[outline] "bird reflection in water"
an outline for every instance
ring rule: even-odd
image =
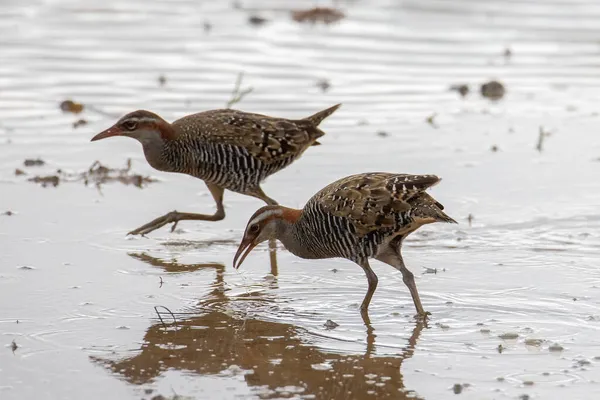
[[[168,370],[178,370],[205,376],[221,376],[225,379],[232,374],[243,374],[245,382],[261,398],[281,398],[281,388],[296,388],[304,395],[312,394],[319,398],[362,398],[367,396],[375,398],[415,398],[415,393],[406,389],[401,371],[402,363],[413,355],[417,341],[425,325],[421,322],[416,322],[406,347],[396,355],[375,356],[375,334],[371,325],[367,323],[367,346],[364,354],[351,354],[329,351],[311,343],[311,334],[303,328],[287,323],[260,320],[241,315],[230,310],[260,309],[262,305],[273,305],[264,291],[229,298],[225,295],[223,278],[224,266],[220,264],[195,264],[187,265],[161,260],[145,254],[130,254],[135,258],[169,271],[193,271],[206,268],[214,268],[216,272],[213,290],[199,302],[195,309],[181,314],[175,312],[176,322],[165,317],[165,322],[157,322],[149,327],[143,339],[143,344],[135,356],[116,359],[91,356],[93,362],[101,364],[133,385],[143,385],[151,383]],[[244,306],[242,302],[252,303]]]

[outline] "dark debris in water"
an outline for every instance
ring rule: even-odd
[[[461,97],[465,97],[469,92],[469,86],[465,84],[454,84],[456,85],[451,85],[449,89],[450,91],[454,91],[458,92],[461,96]]]
[[[76,114],[81,113],[84,109],[84,105],[81,103],[76,102],[71,100],[66,100],[62,102],[61,101],[60,108],[63,112],[68,112]]]
[[[317,23],[321,23],[328,24],[336,22],[344,18],[345,14],[339,10],[333,8],[325,7],[317,7],[307,10],[298,10],[292,11],[292,19],[297,22],[303,23],[304,22]]]
[[[110,168],[105,166],[98,161],[96,161],[85,171],[74,173],[69,173],[58,169],[55,174],[46,176],[40,175],[28,179],[29,181],[40,184],[44,187],[52,186],[56,187],[62,182],[75,182],[82,181],[85,185],[94,184],[99,190],[103,184],[115,182],[119,182],[126,185],[131,185],[142,188],[149,183],[156,182],[157,180],[148,176],[143,176],[139,174],[135,174],[131,173],[131,159],[128,159],[126,166],[123,168]]]
[[[73,122],[73,128],[75,129],[81,126],[87,125],[88,124],[87,120],[83,119],[78,119],[77,121]]]
[[[18,168],[16,168],[14,174],[15,172],[15,176],[25,175],[26,173],[22,170]]]
[[[37,166],[41,166],[45,165],[45,161],[39,158],[35,159],[25,159],[24,162],[24,166],[28,167]]]
[[[8,210],[9,211],[5,211],[4,213],[1,214],[7,216],[12,216],[15,214],[12,211]]]
[[[435,121],[435,117],[438,115],[435,113],[434,113],[427,117],[425,121],[430,125],[435,128],[438,128],[438,126]]]
[[[263,25],[267,23],[268,21],[267,19],[256,15],[255,15],[248,17],[248,22],[252,25],[258,27]]]
[[[322,92],[324,93],[328,91],[330,89],[331,85],[330,81],[326,79],[320,79],[316,82],[316,86],[321,89]]]
[[[41,184],[42,187],[47,187],[49,186],[56,187],[59,185],[60,181],[60,177],[57,175],[50,175],[46,176],[36,176],[32,178],[27,179],[32,182]]]
[[[483,97],[488,98],[492,100],[498,100],[502,98],[505,94],[505,88],[503,84],[497,81],[491,81],[481,85],[480,92]]]
[[[543,150],[544,146],[545,138],[550,136],[550,132],[545,131],[543,127],[540,126],[539,131],[538,140],[536,146],[536,150],[541,153]]]
[[[325,322],[324,326],[326,329],[331,330],[336,328],[340,325],[335,322],[329,319]]]
[[[17,350],[19,346],[16,343],[14,339],[11,343],[11,349],[13,353]]]
[[[161,87],[166,85],[167,80],[166,76],[161,74],[158,78],[158,82]]]

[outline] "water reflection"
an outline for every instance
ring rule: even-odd
[[[143,254],[129,254],[135,258],[170,271],[191,271],[212,266],[217,272],[211,291],[192,309],[185,313],[162,313],[162,320],[149,327],[144,336],[144,343],[137,355],[116,360],[92,356],[93,361],[104,366],[131,384],[142,385],[150,383],[168,370],[227,378],[233,375],[243,375],[246,383],[262,398],[285,397],[284,391],[290,393],[314,394],[319,398],[360,398],[367,395],[374,395],[378,397],[415,398],[413,393],[405,388],[401,367],[404,360],[412,357],[418,338],[425,325],[419,323],[415,325],[406,347],[400,354],[393,356],[374,356],[376,340],[375,330],[367,324],[367,347],[364,354],[339,354],[318,347],[311,343],[310,334],[306,330],[292,324],[250,318],[232,310],[241,309],[244,302],[259,306],[271,302],[267,295],[261,292],[228,298],[223,289],[223,264],[203,264],[187,265],[165,261]]]
[[[153,266],[158,267],[169,273],[177,273],[192,272],[206,268],[213,268],[217,270],[217,275],[222,275],[226,266],[221,263],[208,263],[188,264],[180,263],[175,259],[168,261],[150,255],[144,252],[135,253],[131,252],[127,254],[134,258],[149,264]]]

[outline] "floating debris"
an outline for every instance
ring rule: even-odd
[[[324,93],[328,91],[331,86],[330,82],[326,79],[321,79],[316,82],[316,86],[321,89]]]
[[[533,386],[534,384],[534,382],[530,380],[526,380],[528,381],[524,381],[523,384],[523,385],[528,386]]]
[[[536,150],[541,153],[543,150],[544,142],[546,137],[550,136],[550,132],[545,131],[543,127],[541,125],[539,128],[539,132],[538,141],[536,145]]]
[[[241,85],[243,80],[244,73],[240,72],[237,77],[236,82],[229,101],[226,104],[225,108],[228,109],[235,104],[239,102],[248,94],[253,91],[253,87],[244,88],[246,89],[241,89]]]
[[[84,105],[80,103],[72,101],[73,100],[66,100],[62,102],[61,101],[60,107],[63,112],[70,112],[76,114],[80,113],[84,110]]]
[[[13,353],[17,350],[19,346],[17,345],[15,340],[13,338],[13,341],[11,343],[11,349]]]
[[[499,151],[499,147],[496,145],[492,145],[490,149],[491,152],[497,152]]]
[[[504,347],[502,344],[499,344],[497,347],[497,349],[498,353],[502,354],[505,348]]]
[[[87,125],[88,124],[87,120],[83,119],[79,119],[73,123],[73,128],[77,128],[81,126]]]
[[[35,159],[26,159],[24,162],[24,166],[28,167],[37,166],[41,166],[45,165],[45,161],[39,158]]]
[[[510,48],[506,47],[503,53],[504,56],[507,60],[511,58],[513,54]]]
[[[58,186],[60,182],[60,177],[56,175],[51,175],[47,176],[36,176],[32,178],[29,178],[28,180],[35,183],[39,183],[44,187],[51,185],[54,187]]]
[[[458,84],[454,85],[451,85],[449,89],[450,91],[454,91],[458,92],[461,96],[461,97],[465,97],[469,92],[470,89],[469,89],[468,85],[464,84]]]
[[[325,322],[324,327],[329,330],[334,329],[340,325],[330,319],[329,319]]]
[[[210,22],[206,21],[203,24],[203,28],[205,33],[209,33],[212,29],[212,24]]]
[[[434,268],[424,267],[424,274],[437,274],[438,271],[437,268]]]
[[[254,26],[261,26],[268,22],[269,21],[265,18],[258,16],[250,16],[248,20],[249,23]]]
[[[493,100],[497,100],[502,98],[505,94],[505,89],[503,84],[497,81],[491,81],[482,85],[480,91],[482,96]]]
[[[37,176],[27,179],[35,183],[40,183],[42,187],[46,187],[50,185],[54,187],[58,186],[62,182],[71,182],[82,181],[86,186],[92,182],[99,190],[104,183],[120,182],[126,185],[132,185],[140,188],[149,183],[156,182],[157,180],[148,176],[144,176],[137,174],[131,174],[131,161],[129,158],[125,168],[110,168],[103,165],[97,160],[87,170],[77,173],[68,173],[58,169],[54,175],[41,176]]]
[[[8,210],[9,211],[5,211],[2,215],[11,216],[15,214],[12,211]]]
[[[377,134],[377,136],[382,137],[388,137],[389,135],[390,134],[385,131],[379,131],[375,134]]]
[[[467,220],[470,228],[472,225],[472,223],[474,219],[474,216],[471,214],[469,214],[467,218]]]
[[[26,173],[22,170],[17,168],[16,170],[15,168],[15,173],[14,171],[15,176],[25,175]]]
[[[433,127],[436,128],[438,127],[436,123],[435,122],[435,118],[437,115],[437,113],[433,113],[433,114],[427,117],[425,121]]]
[[[345,17],[344,13],[336,9],[325,7],[317,7],[307,10],[300,10],[292,11],[292,17],[294,21],[302,23],[303,22],[309,22],[314,24],[320,22],[327,24],[333,23],[339,21]]]

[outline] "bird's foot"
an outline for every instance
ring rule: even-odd
[[[141,235],[143,236],[155,230],[160,228],[165,225],[170,223],[174,223],[174,224],[171,230],[173,232],[177,224],[180,219],[180,214],[176,211],[172,211],[160,217],[159,217],[144,225],[128,233],[128,235]]]

